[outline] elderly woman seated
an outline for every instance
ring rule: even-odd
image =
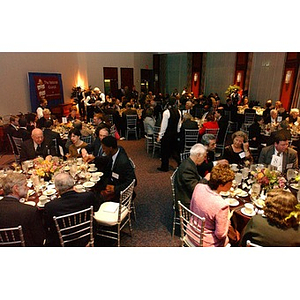
[[[231,188],[233,180],[235,176],[233,172],[228,165],[217,165],[212,170],[208,184],[203,184],[201,183],[197,184],[194,190],[190,204],[190,210],[192,211],[201,217],[205,217],[205,223],[203,243],[203,247],[222,247],[227,245],[229,241],[228,235],[227,237],[230,224],[230,219],[232,215],[230,212],[228,204],[219,194],[221,192],[226,192]],[[190,240],[193,244],[192,240]]]
[[[256,215],[251,218],[244,229],[241,240],[240,245],[246,246],[247,239],[260,246],[286,247],[291,246],[300,246],[300,231],[299,227],[300,217],[300,212],[299,205],[296,198],[292,193],[278,189],[274,189],[267,194],[267,198],[264,205],[264,215]]]
[[[298,126],[300,125],[300,121],[299,110],[298,108],[293,108],[290,110],[290,114],[288,118],[287,116],[288,123],[289,121],[290,126],[294,125]]]
[[[225,147],[224,152],[223,159],[225,159],[231,164],[236,163],[234,164],[244,165],[246,161],[252,162],[253,160],[249,148],[248,138],[247,134],[242,131],[238,131],[232,134],[232,141],[233,141],[231,145]]]

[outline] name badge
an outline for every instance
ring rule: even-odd
[[[281,157],[276,155],[272,155],[271,165],[278,168],[282,165],[282,159]]]
[[[240,158],[242,159],[246,156],[244,151],[240,153],[239,154]]]
[[[117,179],[118,181],[119,177],[119,174],[118,174],[114,172],[112,172],[112,178]]]
[[[287,164],[286,168],[289,169],[293,168],[293,163],[289,163],[291,164]]]

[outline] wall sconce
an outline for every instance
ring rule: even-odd
[[[292,73],[291,69],[290,71],[289,69],[286,73],[285,80],[285,84],[289,84],[291,79]]]
[[[237,74],[237,83],[240,83],[241,81],[241,74],[239,71]]]
[[[194,73],[194,82],[197,82],[198,80],[198,73]]]

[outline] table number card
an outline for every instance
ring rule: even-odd
[[[273,166],[279,168],[282,164],[282,159],[281,157],[276,155],[272,155],[271,166]]]

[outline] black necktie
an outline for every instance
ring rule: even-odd
[[[38,145],[36,149],[36,154],[38,155],[42,155],[42,149],[41,145]]]

